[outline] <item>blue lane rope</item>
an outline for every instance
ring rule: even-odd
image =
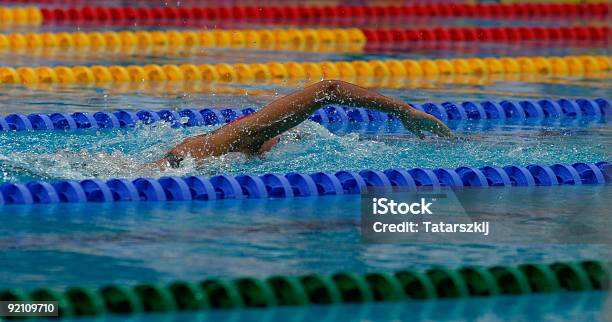
[[[34,114],[27,115],[19,114],[0,115],[0,131],[33,131],[56,130],[73,130],[91,128],[121,128],[132,127],[139,122],[147,124],[163,121],[172,123],[174,127],[186,126],[186,127],[223,124],[256,111],[251,108],[238,109],[230,108],[221,110],[207,108],[199,110],[193,109],[152,111],[148,110],[107,112],[103,111],[92,113],[84,112],[68,113]],[[487,101],[477,102],[468,101],[460,103],[449,102],[437,103],[411,104],[416,108],[432,115],[445,122],[467,120],[541,119],[568,117],[578,118],[583,117],[599,118],[610,114],[610,102],[602,97],[594,99],[560,99],[556,100],[548,99],[514,101],[506,100],[498,102]],[[319,123],[375,122],[393,120],[393,116],[377,111],[360,108],[350,108],[339,106],[327,106],[315,112],[309,119]],[[183,117],[186,122],[180,122]]]
[[[138,178],[133,180],[123,179],[112,179],[104,181],[99,179],[88,179],[80,181],[65,180],[53,182],[35,181],[24,184],[16,183],[7,183],[0,185],[0,204],[29,204],[140,201],[206,200],[221,199],[266,198],[283,198],[309,196],[359,194],[368,186],[389,187],[411,187],[423,186],[436,188],[454,186],[474,186],[479,187],[502,186],[535,186],[605,184],[612,181],[612,163],[608,162],[589,163],[579,162],[570,165],[566,164],[542,165],[536,164],[525,166],[512,165],[503,167],[487,166],[478,168],[465,166],[454,169],[447,168],[429,169],[422,168],[406,169],[389,169],[382,171],[369,169],[360,171],[341,170],[334,173],[319,172],[310,174],[293,172],[284,175],[276,174],[253,175],[247,174],[234,176],[224,175],[209,177],[194,176],[184,177]]]

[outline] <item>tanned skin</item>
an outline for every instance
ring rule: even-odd
[[[246,117],[227,124],[213,132],[188,138],[171,150],[167,156],[156,162],[156,166],[163,169],[169,166],[177,167],[181,160],[189,156],[198,161],[211,156],[218,156],[233,152],[240,152],[250,155],[262,154],[267,151],[278,142],[279,135],[293,128],[309,118],[315,111],[327,105],[336,104],[352,107],[360,107],[382,111],[398,118],[408,130],[415,134],[420,138],[424,138],[423,131],[428,131],[442,137],[448,137],[452,135],[450,129],[438,119],[414,108],[408,104],[382,95],[375,92],[353,84],[337,80],[325,80],[291,93],[286,96],[272,102],[260,110]]]

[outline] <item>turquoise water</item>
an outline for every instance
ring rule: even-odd
[[[604,313],[606,297],[605,293],[597,292],[587,293],[565,293],[550,295],[533,295],[517,297],[475,298],[458,301],[454,300],[418,301],[395,303],[381,303],[353,304],[326,306],[315,306],[292,308],[249,309],[225,311],[221,310],[197,313],[179,313],[171,315],[157,314],[150,314],[139,316],[112,316],[96,319],[111,322],[133,321],[138,322],[195,321],[248,321],[293,322],[320,321],[325,322],[340,321],[400,321],[404,320],[417,321],[462,321],[466,320],[493,321],[509,320],[522,322],[541,321],[605,321]],[[75,322],[89,321],[92,319],[68,319]]]
[[[201,127],[175,130],[168,123],[157,126],[141,125],[135,129],[64,132],[57,131],[39,132],[0,132],[0,181],[19,182],[43,180],[127,177],[158,177],[164,175],[215,175],[219,174],[308,172],[349,170],[425,167],[429,168],[469,166],[544,164],[605,161],[611,158],[612,134],[605,120],[583,119],[541,123],[496,123],[489,122],[460,124],[455,139],[429,138],[421,141],[404,130],[400,123],[387,123],[336,125],[328,128],[309,121],[282,137],[282,141],[263,157],[250,157],[237,153],[207,159],[201,165],[188,158],[181,168],[162,172],[148,170],[143,166],[160,158],[176,144],[191,135],[208,132],[217,127]]]
[[[497,44],[483,43],[448,43],[440,42],[433,44],[411,44],[412,49],[407,52],[401,49],[401,45],[390,45],[384,49],[377,49],[367,54],[327,53],[319,53],[311,51],[298,52],[263,50],[246,51],[239,49],[218,49],[214,48],[200,49],[196,48],[173,51],[169,50],[161,51],[147,50],[131,52],[121,52],[111,55],[106,52],[64,52],[60,48],[44,51],[33,50],[9,52],[0,52],[0,56],[10,62],[9,66],[58,65],[116,65],[141,64],[144,60],[152,64],[174,64],[191,63],[195,64],[212,63],[232,63],[280,61],[322,61],[392,59],[417,59],[426,57],[430,59],[456,57],[500,57],[537,56],[604,55],[608,53],[605,45],[594,48],[582,45],[570,48],[564,47],[562,43],[545,46],[536,42],[501,46]]]
[[[265,276],[280,274],[334,273],[338,271],[392,271],[409,267],[423,269],[436,265],[455,267],[469,264],[488,265],[612,258],[608,245],[513,245],[368,245],[360,243],[358,197],[350,196],[317,198],[200,202],[131,203],[0,207],[0,287],[33,288],[41,286],[97,285],[146,281],[197,280],[212,276]],[[282,142],[262,159],[235,154],[207,160],[203,166],[187,160],[182,168],[162,173],[143,170],[142,165],[155,160],[187,136],[213,131],[215,127],[176,129],[168,125],[140,126],[134,129],[66,132],[0,132],[0,183],[44,180],[177,175],[202,175],[301,171],[305,172],[393,168],[547,164],[611,160],[612,133],[609,123],[602,119],[566,119],[552,121],[463,123],[452,125],[458,138],[453,140],[428,138],[422,142],[393,123],[325,127],[308,121],[282,138]],[[129,319],[148,321],[186,320],[285,321],[505,320],[526,321],[542,320],[577,321],[604,320],[600,315],[607,297],[604,293],[588,293],[504,298],[355,305],[142,316]],[[304,84],[280,82],[254,85],[230,84],[170,83],[160,84],[44,86],[0,86],[0,114],[159,109],[251,107],[256,109]],[[198,50],[189,54],[63,54],[48,56],[33,53],[0,53],[0,65],[17,66],[95,64],[191,63],[337,60],[440,57],[605,54],[608,48],[519,45],[467,45],[451,47],[441,45],[416,49],[402,53],[391,51],[371,55],[225,50]],[[399,90],[381,86],[380,92],[411,102],[596,97],[610,98],[609,74],[579,78],[527,77],[523,76],[495,79],[458,78],[408,82]],[[517,218],[515,224],[527,232],[538,232],[537,219]],[[541,214],[551,226],[560,225],[554,207]],[[111,317],[104,320],[125,321],[126,317]],[[564,198],[568,190],[559,190],[558,198]]]
[[[329,196],[309,198],[252,200],[222,200],[206,202],[63,204],[40,206],[3,206],[0,212],[0,250],[2,254],[0,276],[1,286],[30,289],[42,286],[52,286],[59,289],[71,285],[101,286],[109,283],[132,284],[147,281],[168,282],[178,279],[198,281],[211,276],[231,277],[248,276],[264,277],[276,274],[299,275],[313,273],[331,274],[340,271],[394,271],[407,268],[424,269],[434,266],[457,267],[463,265],[513,265],[526,262],[547,262],[610,258],[612,251],[608,245],[588,244],[550,244],[546,243],[467,245],[429,244],[361,244],[359,227],[359,198],[355,196]],[[598,292],[580,292],[512,297],[478,298],[466,300],[413,301],[397,303],[321,306],[256,310],[240,310],[136,316],[129,320],[155,321],[182,320],[215,321],[224,320],[249,321],[338,321],[377,321],[422,320],[451,321],[470,319],[528,321],[551,319],[558,321],[602,321],[607,294]],[[567,223],[558,216],[560,210],[550,207],[538,211],[537,216],[519,216],[523,205],[512,205],[513,229],[524,234],[538,234],[545,219],[547,229],[560,229]],[[598,194],[606,186],[579,187],[551,187],[551,198],[559,198],[559,204],[577,189],[586,189]],[[109,321],[124,321],[124,316],[103,318]]]
[[[216,127],[176,129],[165,123],[154,126],[138,125],[137,129],[28,132],[0,132],[0,181],[21,182],[37,179],[80,179],[94,177],[158,177],[164,175],[203,175],[302,171],[309,172],[372,168],[382,170],[389,168],[480,166],[541,163],[546,164],[584,162],[597,162],[610,159],[611,133],[607,119],[576,118],[546,120],[512,121],[450,124],[459,139],[447,140],[431,138],[421,141],[405,131],[396,123],[334,125],[326,127],[307,121],[295,131],[283,136],[282,142],[263,158],[249,158],[238,153],[211,159],[199,166],[188,160],[182,168],[162,173],[144,170],[143,165],[160,157],[187,136],[213,131]],[[259,108],[278,97],[297,89],[300,84],[281,83],[245,86],[236,84],[217,84],[201,92],[182,94],[188,84],[180,83],[135,86],[135,90],[85,86],[61,86],[36,90],[21,86],[7,87],[7,91],[0,93],[0,112],[38,113],[88,111],[140,110],[144,108],[152,110],[194,108]],[[481,85],[430,83],[416,84],[416,88],[380,88],[380,92],[412,103],[477,100],[529,99],[563,97],[610,97],[607,79],[533,78],[526,88],[521,81],[497,80],[486,81]],[[168,93],[169,88],[178,94]]]
[[[599,186],[583,187],[562,186],[550,188],[546,207],[533,208],[530,203],[506,205],[504,200],[498,200],[497,205],[507,221],[501,222],[491,217],[491,225],[505,225],[529,239],[513,238],[513,242],[501,244],[482,244],[466,245],[421,243],[411,244],[361,244],[360,221],[360,197],[355,195],[263,200],[222,200],[206,202],[127,203],[51,205],[41,206],[6,206],[1,208],[0,245],[2,267],[0,278],[3,286],[29,288],[44,285],[59,287],[71,285],[101,286],[110,282],[133,284],[140,281],[168,282],[176,279],[199,280],[213,276],[235,277],[246,276],[264,277],[277,274],[298,275],[312,273],[332,274],[339,271],[397,271],[405,268],[424,269],[437,265],[452,267],[464,265],[513,265],[526,262],[547,262],[610,258],[612,251],[608,245],[589,244],[589,240],[579,244],[565,244],[544,239],[541,230],[560,231],[572,220],[560,206],[579,189],[596,195],[609,194],[610,187]],[[583,225],[603,225],[610,220],[596,219],[594,224],[585,213]],[[609,203],[603,202],[588,211],[602,213]],[[528,218],[522,213],[533,213]]]
[[[117,84],[106,87],[99,84],[51,85],[42,84],[29,86],[15,85],[0,85],[0,113],[7,114],[16,112],[24,114],[33,113],[93,111],[136,110],[147,109],[151,110],[193,108],[259,108],[279,97],[302,87],[304,82],[273,81],[275,82],[253,85],[193,82],[178,82],[131,84]],[[539,77],[534,75],[513,75],[488,78],[469,76],[459,76],[425,80],[393,82],[386,80],[373,81],[375,91],[413,103],[454,101],[523,99],[599,97],[610,98],[610,88],[609,79],[612,73],[598,75],[588,75],[584,78]],[[389,83],[396,87],[398,83],[402,88],[392,88]]]

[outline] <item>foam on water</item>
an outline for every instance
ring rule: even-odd
[[[593,162],[610,159],[609,148],[612,141],[605,131],[597,133],[597,128],[587,129],[588,135],[581,135],[579,131],[562,130],[542,131],[541,127],[522,128],[522,132],[514,128],[499,131],[458,133],[459,139],[442,139],[430,138],[419,140],[405,132],[395,133],[389,129],[379,129],[376,134],[360,133],[335,134],[319,124],[308,121],[282,136],[280,143],[262,157],[251,157],[238,153],[232,153],[198,162],[189,158],[185,160],[180,168],[163,171],[149,169],[146,164],[156,160],[185,138],[193,135],[210,132],[218,127],[172,128],[169,124],[149,125],[139,125],[134,129],[67,132],[0,132],[0,181],[9,182],[17,181],[125,177],[157,177],[165,175],[205,175],[251,173],[283,173],[292,171],[311,172],[344,169],[358,170],[368,168],[383,170],[389,168],[480,166],[487,165],[572,163],[579,161]],[[593,139],[599,133],[603,133],[600,138]]]

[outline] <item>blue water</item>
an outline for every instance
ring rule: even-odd
[[[249,157],[239,153],[210,158],[199,164],[188,158],[182,167],[162,172],[149,170],[144,165],[160,158],[175,145],[191,135],[208,132],[217,127],[201,127],[175,130],[168,124],[153,126],[141,125],[134,129],[63,132],[58,131],[38,132],[0,132],[0,181],[15,182],[43,180],[126,177],[158,177],[164,175],[207,175],[251,173],[261,174],[269,172],[276,173],[351,170],[425,167],[429,168],[469,166],[544,164],[605,161],[611,158],[612,133],[606,120],[592,119],[573,120],[569,119],[542,123],[508,122],[459,123],[454,139],[431,138],[419,140],[402,128],[400,123],[349,124],[332,125],[328,128],[310,121],[303,124],[293,131],[282,136],[282,141],[263,157]]]
[[[320,198],[199,202],[131,203],[0,207],[0,287],[36,288],[41,286],[102,285],[110,283],[165,282],[177,279],[198,280],[208,277],[268,276],[274,274],[334,273],[338,271],[390,271],[408,268],[425,269],[432,266],[491,265],[612,258],[609,245],[583,244],[509,244],[465,245],[407,244],[371,245],[360,243],[358,196],[332,196]],[[308,121],[288,135],[264,158],[248,158],[239,154],[210,159],[200,166],[187,159],[182,168],[165,172],[144,170],[142,165],[155,160],[187,136],[209,132],[216,127],[176,129],[169,125],[139,126],[135,129],[65,132],[0,132],[0,183],[45,180],[175,175],[304,172],[395,168],[546,164],[612,160],[612,129],[605,119],[547,120],[451,124],[458,138],[453,140],[428,138],[422,142],[393,123],[338,125],[326,127]],[[580,321],[604,320],[606,293],[589,293],[460,300],[326,306],[138,316],[129,320],[158,321],[178,320],[219,321],[363,321],[430,320],[533,321],[537,320]],[[0,85],[0,114],[159,109],[251,107],[256,109],[302,86],[303,82],[275,81],[256,85],[191,82],[146,83],[142,84]],[[275,61],[306,61],[468,57],[608,54],[607,46],[520,44],[436,44],[399,51],[395,47],[368,54],[197,49],[186,52],[81,53],[21,51],[0,53],[0,66],[219,63],[245,63]],[[561,78],[527,75],[442,77],[417,81],[373,80],[368,86],[385,94],[410,102],[597,97],[610,98],[610,72]],[[537,233],[543,217],[551,227],[563,225],[554,206],[537,216],[519,217],[512,224],[527,233]],[[584,21],[562,22],[547,18],[536,22],[441,20],[435,25],[571,25],[589,23]],[[576,188],[583,193],[594,188],[556,187],[560,202]],[[432,22],[415,19],[410,27],[430,27]],[[64,26],[43,26],[40,31],[72,30]],[[107,321],[125,321],[127,317],[107,317]],[[19,31],[30,32],[33,27],[20,27]],[[83,25],[82,30],[100,30]]]
[[[121,83],[108,86],[89,84],[58,85],[40,84],[26,86],[20,85],[0,85],[0,113],[35,113],[58,112],[130,110],[148,109],[152,110],[188,108],[244,108],[249,107],[257,109],[277,98],[303,86],[305,82],[291,81],[273,81],[256,85],[192,82],[138,83]],[[413,81],[404,81],[389,79],[380,79],[371,81],[369,86],[381,93],[415,103],[453,101],[522,99],[600,97],[610,98],[610,79],[611,73],[596,75],[586,75],[582,78],[574,77],[546,77],[531,75],[499,75],[492,77],[484,77],[465,75],[449,76]]]
[[[504,200],[498,200],[495,208],[483,207],[480,211],[495,209],[507,214],[504,223],[491,217],[491,225],[511,225],[513,230],[523,236],[536,236],[530,239],[515,238],[503,244],[481,244],[467,245],[422,243],[414,244],[365,244],[360,241],[360,196],[336,196],[267,200],[226,200],[199,202],[81,204],[37,206],[6,206],[1,208],[0,249],[3,255],[0,277],[3,286],[30,288],[42,285],[64,286],[73,285],[103,285],[110,282],[131,284],[141,281],[168,282],[175,279],[198,280],[212,276],[236,277],[241,276],[264,277],[277,274],[298,275],[312,273],[331,274],[340,271],[394,271],[406,268],[424,269],[437,265],[456,267],[463,265],[514,265],[525,262],[547,262],[610,258],[612,251],[607,245],[589,244],[588,239],[579,244],[565,244],[537,237],[543,230],[560,231],[569,224],[567,211],[560,209],[569,195],[580,193],[604,196],[609,195],[610,187],[599,186],[583,187],[550,187],[546,206],[535,209],[527,203],[506,205]],[[585,213],[582,225],[601,225],[608,221],[595,218],[596,224]],[[588,211],[604,213],[609,203],[603,202]],[[527,219],[523,213],[533,213]]]
[[[490,321],[503,321],[508,320],[524,322],[539,321],[605,321],[606,294],[599,292],[590,292],[586,293],[565,293],[549,295],[533,295],[518,297],[475,298],[458,301],[454,300],[419,301],[336,305],[330,306],[314,306],[292,308],[248,309],[225,311],[221,310],[195,313],[179,313],[171,315],[157,314],[150,314],[138,316],[109,316],[94,321],[122,322],[127,320],[136,322],[195,321],[246,321],[295,322],[318,321],[326,322],[339,321],[420,321],[463,321],[467,320]],[[69,319],[74,322],[89,321],[92,319]]]
[[[592,55],[607,55],[606,43],[595,48],[582,45],[567,48],[562,42],[545,46],[538,42],[502,45],[489,43],[455,43],[438,42],[434,43],[417,44],[411,43],[409,52],[405,50],[406,45],[400,44],[389,45],[384,48],[374,49],[367,54],[353,54],[337,52],[318,52],[316,48],[299,52],[264,49],[249,51],[245,51],[241,49],[228,49],[208,48],[204,50],[199,48],[189,48],[174,50],[170,48],[152,49],[127,49],[111,56],[106,52],[67,52],[61,48],[17,50],[10,52],[0,52],[0,57],[11,62],[8,66],[59,65],[118,65],[141,64],[144,60],[152,64],[175,64],[190,63],[194,64],[213,63],[243,63],[277,61],[285,62],[294,61],[300,62],[309,61],[333,61],[389,59],[419,59],[423,58],[434,59],[474,57],[567,56]]]
[[[122,177],[158,177],[162,175],[202,175],[301,171],[305,172],[391,168],[475,166],[544,163],[597,162],[610,159],[610,125],[605,119],[562,119],[449,124],[461,140],[442,140],[430,138],[424,141],[417,140],[396,123],[336,125],[326,128],[311,122],[304,123],[293,133],[283,136],[282,142],[263,158],[248,158],[238,153],[210,159],[201,167],[188,160],[182,168],[162,173],[144,170],[143,165],[160,157],[187,136],[213,131],[216,127],[175,129],[167,125],[148,126],[140,125],[135,129],[64,132],[58,131],[36,132],[0,132],[0,181],[21,182],[38,179],[44,180]],[[61,112],[160,109],[249,107],[257,109],[276,98],[299,88],[303,83],[286,82],[252,85],[176,82],[155,84],[127,84],[110,87],[83,85],[41,87],[34,90],[30,87],[5,85],[6,91],[0,93],[0,113],[38,113]],[[507,76],[496,80],[471,81],[458,84],[462,77],[403,84],[401,89],[388,87],[398,85],[390,80],[379,80],[380,92],[412,103],[477,100],[530,99],[564,97],[610,97],[606,78],[560,78]]]
[[[407,268],[422,269],[439,265],[450,267],[465,265],[512,265],[525,262],[547,262],[610,258],[612,251],[607,245],[537,243],[533,244],[448,245],[440,244],[361,244],[359,228],[359,199],[353,195],[290,199],[195,202],[99,204],[34,206],[7,206],[2,208],[0,232],[0,249],[2,253],[0,277],[3,286],[30,289],[46,284],[60,288],[70,285],[102,286],[109,283],[130,284],[147,281],[169,282],[176,279],[199,280],[209,277],[267,276],[277,274],[299,275],[311,273],[331,274],[340,271],[394,271]],[[289,315],[292,321],[334,321],[338,320],[359,321],[433,320],[452,321],[468,319],[530,321],[545,319],[562,320],[601,320],[607,294],[595,292],[460,300],[420,301],[378,304],[321,306],[174,314],[171,319],[215,321],[228,319],[244,321],[286,321]],[[554,208],[529,219],[518,215],[513,228],[525,234],[537,234],[544,217],[548,228],[562,227],[564,223],[556,219]],[[560,201],[580,187],[553,187]],[[148,315],[129,319],[152,321],[167,321],[169,315]],[[109,317],[108,321],[123,321],[123,317]],[[596,194],[602,186],[588,187]]]

